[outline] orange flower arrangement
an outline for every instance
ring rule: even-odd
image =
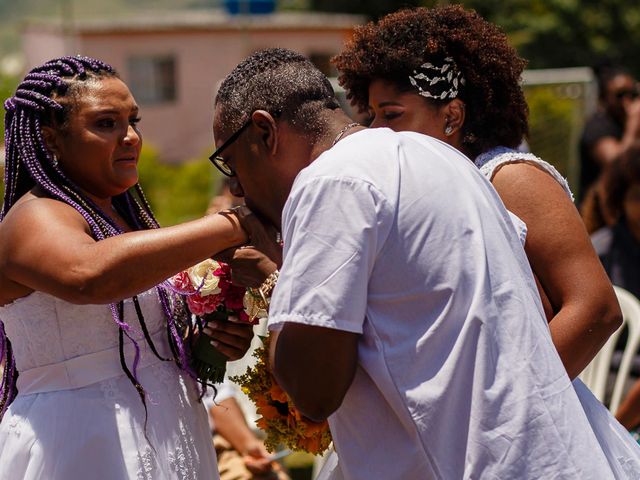
[[[248,367],[245,374],[230,378],[240,385],[242,389],[255,404],[260,417],[257,421],[257,426],[266,432],[265,446],[271,452],[275,452],[279,445],[283,444],[292,450],[308,452],[317,455],[325,451],[329,446],[332,440],[328,422],[314,422],[302,415],[282,388],[277,383],[271,372],[268,359],[269,345],[269,337],[262,337],[263,347],[257,349],[253,354],[257,361],[254,367]]]

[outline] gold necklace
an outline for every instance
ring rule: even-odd
[[[339,141],[346,132],[352,128],[359,126],[361,125],[355,121],[344,126],[339,132],[335,138],[331,146],[332,148]]]

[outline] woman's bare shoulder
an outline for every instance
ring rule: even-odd
[[[29,227],[36,227],[54,222],[59,226],[67,226],[70,228],[81,228],[85,230],[86,223],[81,214],[72,207],[64,202],[31,192],[27,192],[24,196],[19,199],[10,209],[0,225],[0,228],[5,230],[19,228],[22,233],[29,233]],[[23,231],[24,227],[28,230]]]

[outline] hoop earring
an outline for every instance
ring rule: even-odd
[[[448,124],[445,128],[444,133],[446,136],[450,136],[453,132],[453,127],[449,125]]]

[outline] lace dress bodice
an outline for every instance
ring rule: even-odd
[[[215,480],[218,474],[206,412],[200,402],[195,382],[175,365],[168,341],[166,323],[156,288],[137,296],[149,335],[159,355],[154,354],[142,332],[133,301],[129,299],[124,302],[124,319],[131,327],[128,333],[138,343],[138,357],[132,340],[124,336],[123,355],[127,366],[144,390],[145,404],[120,362],[119,330],[112,317],[109,305],[74,305],[42,292],[36,292],[0,308],[0,315],[13,348],[18,373],[16,397],[0,423],[0,480],[35,479],[63,480],[81,478],[112,480],[138,479],[161,480],[205,478]]]
[[[4,322],[7,335],[11,339],[17,368],[19,372],[110,349],[118,347],[118,328],[113,319],[109,307],[104,305],[75,305],[41,292],[37,291],[0,308],[0,319]],[[165,321],[156,290],[152,289],[138,296],[148,330],[152,335],[165,330]],[[137,341],[144,342],[144,338],[138,322],[132,299],[126,299],[124,303],[124,319],[131,324],[134,330],[132,335]]]

